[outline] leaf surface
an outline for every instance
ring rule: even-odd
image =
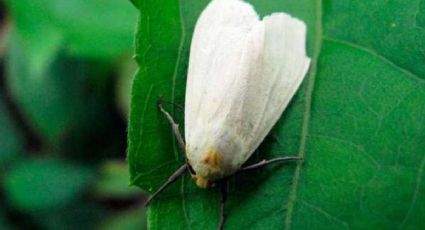
[[[231,180],[226,227],[232,229],[382,229],[394,228],[420,229],[425,227],[422,218],[425,214],[425,150],[425,76],[424,49],[425,1],[419,0],[406,2],[402,0],[387,1],[383,0],[371,1],[330,0],[322,1],[304,0],[268,1],[252,0],[251,2],[262,16],[279,11],[287,12],[305,21],[308,26],[308,52],[313,61],[307,78],[294,99],[270,134],[250,161],[253,162],[267,158],[294,154],[305,157],[303,162],[281,166],[277,165],[236,176]],[[167,121],[156,109],[156,101],[161,96],[175,103],[184,104],[185,81],[191,37],[196,20],[208,1],[134,0],[141,13],[136,40],[136,59],[140,67],[133,83],[129,128],[129,160],[132,182],[146,191],[154,191],[184,162]],[[195,187],[189,176],[185,176],[151,204],[148,221],[150,229],[216,229],[219,218],[219,192],[215,189],[203,190]],[[183,122],[183,112],[176,107],[168,107],[179,122]]]

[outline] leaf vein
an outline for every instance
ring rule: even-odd
[[[399,229],[403,229],[408,220],[410,216],[413,211],[414,205],[415,205],[418,198],[419,193],[422,182],[422,177],[421,177],[424,171],[425,165],[425,154],[422,158],[421,162],[417,175],[416,180],[416,184],[414,194],[408,210],[405,217],[404,218],[402,223],[399,227]]]
[[[307,202],[303,200],[300,200],[301,203],[305,206],[322,214],[332,221],[337,222],[344,226],[346,228],[344,229],[349,229],[348,223],[332,215],[326,211],[321,208]]]
[[[401,72],[413,79],[418,81],[422,84],[425,84],[425,79],[422,78],[408,70],[404,68],[396,63],[395,63],[383,56],[371,49],[355,43],[348,41],[336,39],[324,36],[322,40],[338,44],[343,45],[365,52],[374,57],[390,65]]]
[[[181,0],[178,0],[179,13],[180,25],[181,34],[177,57],[173,74],[172,85],[172,96],[171,100],[174,104],[175,102],[175,97],[176,83],[181,61],[182,60],[183,52],[185,45],[186,37],[185,24],[184,19],[182,13],[182,4]],[[181,191],[182,205],[182,209],[186,226],[189,230],[191,230],[191,227],[186,207],[185,190],[185,182],[184,177],[183,175],[181,182]],[[175,155],[178,155],[178,151],[175,138],[173,138],[173,147]],[[173,113],[174,111],[174,106],[173,108]]]
[[[313,134],[308,136],[312,137],[323,138],[328,140],[345,144],[353,147],[356,149],[372,163],[376,168],[380,168],[382,167],[380,163],[369,153],[365,150],[364,146],[357,144],[348,140],[347,140],[340,138],[326,135],[318,134]]]
[[[299,152],[298,157],[304,158],[306,149],[309,126],[311,113],[313,90],[314,92],[315,79],[317,75],[317,69],[318,61],[322,47],[322,38],[323,34],[322,21],[322,0],[316,0],[316,14],[317,18],[315,26],[316,29],[315,32],[316,37],[314,46],[315,52],[313,58],[313,64],[310,71],[310,75],[307,84],[307,89],[305,99],[305,106],[304,115],[301,133],[301,139],[299,148]],[[293,210],[296,202],[297,196],[298,184],[301,174],[302,162],[298,162],[295,171],[294,177],[292,183],[292,187],[289,193],[287,205],[287,210],[285,220],[285,229],[289,230],[291,227],[293,214]]]
[[[144,124],[145,116],[147,109],[149,103],[148,103],[151,97],[154,86],[155,85],[151,84],[148,91],[146,98],[144,102],[144,106],[142,112],[142,114],[140,124]],[[137,160],[139,157],[140,149],[142,145],[142,143],[140,140],[137,146],[135,151],[136,155]],[[133,161],[133,168],[135,169],[136,173],[136,174],[140,174],[137,167],[138,166],[137,161]],[[139,135],[142,140],[143,137],[143,133],[144,129],[140,129],[140,131]]]

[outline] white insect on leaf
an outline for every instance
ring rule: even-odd
[[[235,173],[252,154],[262,141],[277,121],[303,81],[311,61],[306,55],[306,27],[303,22],[285,13],[275,13],[265,17],[261,20],[251,5],[240,0],[213,0],[202,13],[196,25],[191,46],[186,92],[185,113],[185,129],[186,151],[188,162],[195,172],[194,178],[199,186],[206,187],[209,181],[213,181]]]

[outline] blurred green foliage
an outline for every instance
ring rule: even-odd
[[[23,146],[23,141],[22,136],[19,132],[11,117],[7,110],[2,98],[0,96],[0,147],[1,145],[0,152],[0,173],[7,169],[8,163],[18,156],[22,152]]]
[[[132,36],[137,15],[129,2],[117,0],[75,0],[71,1],[67,0],[5,0],[8,6],[12,17],[14,17],[19,34],[25,39],[24,45],[31,57],[30,64],[37,72],[53,58],[58,49],[64,49],[67,53],[81,57],[88,57],[101,58],[105,60],[112,60],[123,55],[126,52],[131,52]]]
[[[126,163],[122,162],[114,162],[106,162],[102,166],[100,170],[101,176],[96,180],[98,180],[95,185],[94,190],[95,194],[99,197],[109,197],[124,198],[134,196],[140,193],[139,189],[135,187],[128,187],[122,186],[124,181],[128,181],[129,175]]]
[[[53,160],[32,160],[30,159],[26,162],[22,162],[9,172],[4,184],[6,196],[16,207],[25,211],[31,211],[48,210],[57,207],[67,205],[75,199],[77,194],[83,190],[91,180],[91,175],[86,167],[85,168]]]
[[[129,103],[129,88],[135,69],[132,58],[134,30],[137,18],[137,11],[129,1],[113,0],[7,0],[1,3],[0,44],[8,44],[0,52],[2,72],[0,78],[0,229],[146,229],[145,212],[142,206],[144,196],[138,189],[129,187],[129,173],[125,162],[126,142],[126,120]]]

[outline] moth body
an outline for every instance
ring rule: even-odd
[[[275,13],[265,17],[261,21],[251,5],[240,0],[213,0],[202,13],[196,25],[192,40],[186,89],[185,118],[186,157],[194,172],[193,177],[199,187],[206,187],[212,182],[235,173],[252,154],[275,124],[299,87],[307,72],[310,61],[305,52],[306,27],[303,22],[284,13]]]

